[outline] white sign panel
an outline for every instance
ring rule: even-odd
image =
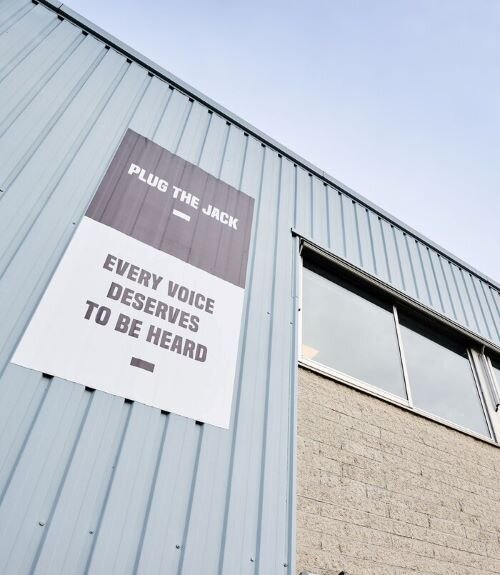
[[[129,399],[225,428],[229,426],[239,338],[254,200],[141,136],[128,130],[85,216],[79,226],[14,355],[14,363]]]

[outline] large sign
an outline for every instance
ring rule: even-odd
[[[14,363],[224,428],[229,424],[236,365],[254,200],[142,136],[129,129],[120,145],[92,201],[46,291],[13,357]]]

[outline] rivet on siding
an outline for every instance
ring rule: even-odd
[[[250,557],[250,562],[254,562],[255,561],[253,557]]]
[[[40,525],[38,526],[43,526],[41,527],[45,526],[46,522],[44,520],[40,520],[38,524]]]
[[[284,562],[286,563],[283,563],[284,568],[285,567],[288,567],[288,563]]]
[[[89,534],[93,535],[95,532],[94,530],[89,530]]]
[[[178,544],[176,544],[176,549],[180,549],[180,545]]]

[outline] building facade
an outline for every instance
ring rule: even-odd
[[[500,573],[500,459],[499,454],[500,294],[498,285],[278,143],[56,1],[4,0],[0,5],[0,390],[0,573],[288,574],[304,571],[321,574]],[[12,361],[58,280],[98,192],[108,180],[130,133],[136,134],[147,148],[217,185],[243,194],[253,201],[253,217],[248,239],[238,336],[233,338],[235,362],[227,425],[210,423],[213,414],[191,415],[133,394],[103,391],[102,376],[86,361],[85,383],[62,375],[74,362],[55,345],[55,370],[37,369]],[[114,370],[115,388],[126,389],[129,382]],[[230,203],[218,220],[229,225]],[[49,342],[54,327],[45,322]]]

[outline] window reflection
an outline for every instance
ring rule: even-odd
[[[499,362],[495,360],[491,360],[492,367],[497,389],[500,393],[500,362]]]
[[[413,402],[415,406],[478,433],[490,436],[465,346],[457,344],[410,318],[400,317],[400,326],[404,352]]]
[[[333,281],[309,269],[304,269],[303,296],[303,340],[302,357],[308,358],[396,395],[406,398],[406,394],[395,325],[391,306],[387,306],[374,298],[337,279]]]

